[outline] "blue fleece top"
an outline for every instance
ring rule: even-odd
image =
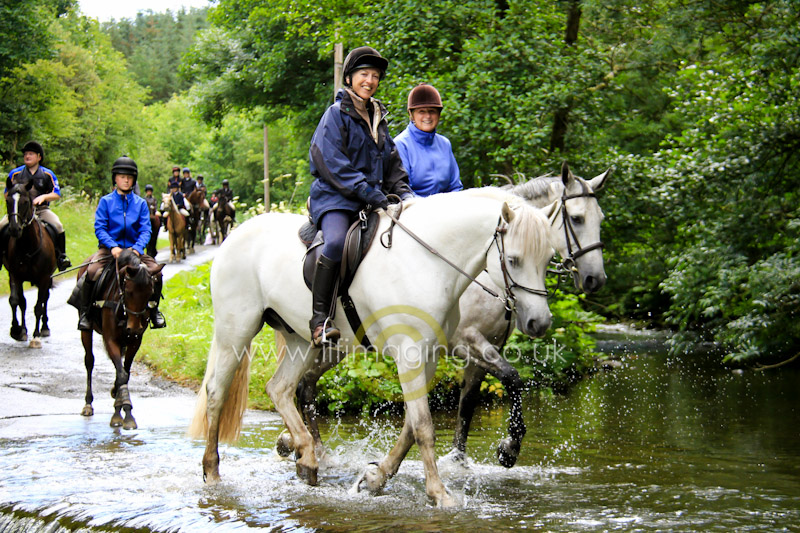
[[[408,174],[411,187],[418,196],[427,196],[438,193],[456,191],[463,189],[458,166],[453,153],[450,141],[445,137],[435,132],[425,132],[417,128],[413,123],[409,123],[408,127],[395,138],[395,142],[399,155]]]
[[[116,189],[109,194],[101,198],[95,213],[95,233],[101,246],[111,249],[115,247],[126,248],[132,248],[142,255],[151,235],[151,228],[149,216],[149,209],[145,200],[139,196],[132,193],[125,195],[120,195]]]

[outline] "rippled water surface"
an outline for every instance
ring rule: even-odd
[[[368,461],[379,459],[393,444],[402,422],[397,419],[333,420],[323,429],[332,453],[322,465],[319,487],[307,487],[296,479],[293,463],[279,459],[271,449],[282,427],[276,414],[248,412],[242,442],[221,448],[221,484],[207,488],[201,478],[202,443],[183,437],[193,408],[191,399],[139,400],[135,407],[140,430],[120,432],[109,428],[107,412],[88,420],[78,416],[33,417],[0,424],[0,509],[5,519],[35,516],[42,522],[58,521],[67,531],[79,528],[172,531],[215,531],[265,529],[272,531],[444,531],[524,529],[548,531],[663,530],[800,530],[800,412],[798,408],[799,371],[731,373],[700,357],[672,359],[644,344],[640,349],[620,352],[623,368],[597,374],[577,385],[567,396],[543,397],[531,394],[526,407],[527,434],[518,464],[510,470],[498,466],[493,455],[496,444],[504,434],[504,408],[480,409],[467,445],[471,459],[466,467],[441,459],[442,478],[461,504],[456,510],[441,511],[431,507],[425,496],[422,468],[414,450],[381,496],[347,492]],[[446,455],[454,424],[450,415],[437,415],[438,454]]]

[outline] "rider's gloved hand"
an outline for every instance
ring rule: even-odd
[[[372,206],[373,209],[386,209],[388,206],[388,200],[386,196],[380,189],[373,189],[367,193],[366,198],[366,203]]]

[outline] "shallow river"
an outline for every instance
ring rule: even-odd
[[[216,531],[263,529],[271,531],[444,531],[526,529],[537,531],[675,530],[800,531],[800,374],[797,370],[733,373],[702,357],[668,358],[657,343],[642,337],[624,349],[609,341],[604,348],[619,353],[623,367],[587,378],[564,396],[542,397],[531,393],[525,413],[528,431],[517,466],[508,470],[496,464],[493,449],[505,430],[504,408],[479,409],[468,444],[471,459],[466,467],[439,460],[445,483],[461,504],[456,510],[436,510],[425,498],[422,468],[414,449],[382,495],[351,494],[347,491],[368,461],[379,459],[396,439],[401,420],[381,418],[365,422],[352,419],[333,420],[322,429],[332,452],[321,470],[320,487],[307,487],[296,479],[293,463],[278,458],[272,448],[282,427],[275,414],[248,412],[243,441],[222,448],[221,484],[208,488],[201,481],[202,444],[182,436],[191,414],[192,399],[149,400],[137,402],[138,431],[122,432],[109,429],[106,413],[88,420],[78,416],[34,417],[16,422],[13,431],[0,431],[0,532],[97,530]],[[436,416],[439,455],[447,453],[454,422],[449,414]]]

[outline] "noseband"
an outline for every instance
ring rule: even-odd
[[[595,194],[589,191],[585,185],[581,183],[582,189],[582,193],[568,195],[565,186],[562,195],[559,207],[562,217],[562,225],[564,230],[567,247],[568,256],[559,263],[555,263],[552,272],[560,276],[563,275],[572,274],[577,273],[576,260],[580,257],[591,251],[604,248],[604,244],[600,241],[584,247],[580,243],[569,216],[566,202],[571,199],[578,198],[596,198]],[[572,241],[574,241],[576,249],[573,251]]]

